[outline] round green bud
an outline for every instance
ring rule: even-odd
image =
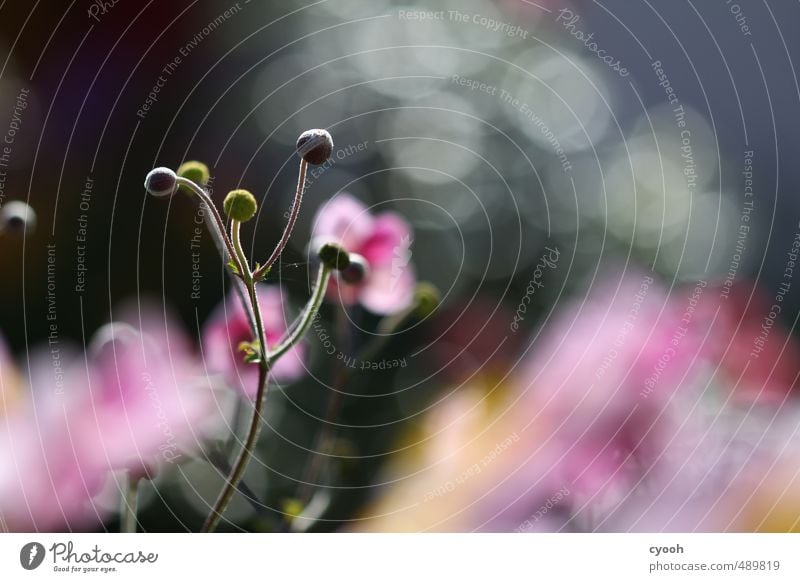
[[[296,146],[299,155],[308,163],[314,165],[321,165],[329,159],[333,150],[333,140],[331,134],[327,131],[323,129],[313,129],[304,132],[299,136]]]
[[[247,190],[242,189],[238,189],[229,192],[225,198],[223,204],[223,208],[226,215],[231,219],[240,222],[245,222],[254,217],[258,208],[256,200],[252,193]]]
[[[177,171],[177,175],[193,182],[201,187],[205,187],[208,183],[210,179],[210,172],[207,165],[198,161],[187,161],[180,166]],[[178,189],[182,192],[191,195],[195,194],[190,188],[184,185],[180,185]]]
[[[350,264],[350,257],[346,250],[338,244],[332,243],[325,243],[318,249],[318,255],[322,263],[326,265],[329,269],[342,271],[348,268]]]
[[[414,293],[414,304],[417,315],[423,318],[427,317],[433,313],[439,306],[442,299],[439,291],[433,284],[426,282],[421,282],[416,285]]]
[[[160,197],[171,196],[176,190],[177,182],[176,184],[177,176],[171,169],[164,167],[159,167],[150,171],[146,177],[144,185],[147,192],[156,197]]]

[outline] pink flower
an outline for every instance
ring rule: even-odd
[[[797,531],[800,523],[800,499],[797,494],[799,449],[797,436],[798,408],[793,402],[778,408],[768,405],[754,411],[728,405],[717,408],[703,421],[705,430],[699,438],[673,438],[662,459],[644,482],[633,488],[622,502],[605,514],[597,529],[608,531],[629,532],[740,532],[763,531],[784,532]]]
[[[533,355],[522,378],[539,414],[553,424],[553,438],[564,446],[559,465],[563,478],[569,480],[572,487],[590,498],[616,486],[624,487],[639,479],[641,469],[646,468],[657,458],[675,425],[672,409],[678,401],[678,390],[683,381],[691,385],[690,368],[695,357],[702,361],[701,344],[704,321],[684,321],[687,302],[683,295],[669,298],[649,275],[629,275],[618,284],[610,282],[601,285],[584,300],[570,305],[533,346]]]
[[[225,405],[214,393],[208,378],[204,377],[201,364],[188,349],[188,342],[179,327],[161,325],[155,317],[144,316],[143,332],[125,323],[111,324],[100,329],[93,342],[90,363],[91,403],[85,414],[89,421],[87,427],[98,444],[98,451],[113,469],[124,468],[139,471],[143,468],[151,469],[161,462],[174,463],[180,461],[185,454],[200,450],[204,442],[215,436]]]
[[[632,274],[599,285],[584,299],[568,302],[531,345],[530,355],[516,380],[519,393],[507,422],[521,427],[518,432],[530,441],[516,448],[521,454],[513,478],[506,479],[480,505],[485,530],[499,531],[513,529],[562,488],[570,492],[567,500],[558,504],[559,512],[570,516],[559,529],[593,529],[602,512],[624,500],[631,490],[664,464],[665,453],[673,441],[692,442],[702,435],[698,423],[686,420],[703,384],[697,381],[703,364],[715,359],[713,336],[703,342],[709,323],[695,289],[676,291],[670,297],[650,275]]]
[[[462,387],[445,395],[426,416],[430,429],[414,432],[414,451],[389,465],[392,471],[383,477],[386,492],[354,527],[374,531],[791,531],[800,528],[798,407],[792,399],[745,400],[741,407],[716,374],[731,331],[728,322],[719,323],[719,293],[702,282],[668,292],[649,276],[636,272],[599,284],[586,296],[565,303],[536,336],[514,381]],[[747,330],[748,346],[752,346],[752,330]]]
[[[231,293],[225,302],[219,305],[206,324],[203,334],[204,357],[208,372],[223,374],[230,385],[238,388],[250,397],[255,397],[258,386],[258,365],[244,362],[244,353],[239,350],[240,344],[254,340],[248,317],[239,298],[235,293]],[[276,286],[260,285],[257,293],[262,314],[266,338],[269,347],[275,347],[287,330],[287,321],[284,312],[283,292]],[[290,382],[302,376],[305,370],[303,359],[305,348],[298,344],[281,357],[271,370],[271,377],[280,382]]]
[[[140,473],[144,468],[149,474],[163,463],[174,463],[218,435],[225,406],[215,398],[180,327],[165,324],[167,318],[146,310],[138,312],[138,328],[124,323],[109,324],[97,332],[88,355],[72,351],[61,343],[52,345],[31,359],[29,385],[25,387],[20,401],[0,423],[0,528],[27,531],[95,526],[105,518],[105,512],[93,501],[113,471],[126,469]],[[12,374],[7,359],[0,357],[2,379]]]
[[[92,497],[98,493],[108,473],[104,460],[96,455],[96,446],[89,440],[79,421],[87,415],[81,406],[88,391],[85,373],[81,374],[79,368],[65,364],[58,382],[54,373],[50,350],[33,356],[30,362],[32,387],[27,386],[23,399],[0,423],[0,531],[53,531],[61,529],[66,525],[79,528],[100,522],[100,514],[92,505]],[[60,345],[59,357],[67,357],[67,351]],[[70,392],[62,392],[67,385]],[[10,367],[7,360],[3,368]]]
[[[777,320],[768,321],[771,313],[775,313],[776,309],[767,299],[763,289],[744,283],[733,287],[732,292],[722,305],[721,314],[722,325],[727,325],[727,337],[720,347],[724,355],[722,359],[722,370],[732,388],[734,397],[737,401],[748,405],[752,403],[779,405],[797,390],[800,367],[800,341]]]
[[[411,304],[416,276],[413,267],[410,263],[411,227],[403,217],[393,212],[384,212],[373,216],[364,204],[350,195],[342,193],[335,196],[317,212],[313,229],[313,239],[315,247],[330,242],[338,243],[348,251],[363,256],[369,265],[369,272],[362,283],[355,285],[345,284],[333,278],[328,290],[331,297],[339,297],[342,302],[349,305],[358,302],[374,313],[384,315],[398,312]]]

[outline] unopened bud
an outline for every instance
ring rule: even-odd
[[[229,192],[224,200],[223,205],[225,214],[231,219],[240,222],[244,222],[248,221],[254,217],[257,211],[257,203],[255,198],[252,193],[247,190],[242,189],[238,189]]]
[[[346,283],[353,285],[357,285],[363,282],[369,274],[370,269],[367,260],[361,255],[354,253],[349,253],[349,264],[340,274],[340,279]]]
[[[27,204],[21,201],[10,201],[4,205],[0,211],[0,231],[7,233],[13,236],[24,236],[31,233],[35,230],[36,222],[36,215],[33,209]]]
[[[333,142],[332,137],[329,132],[323,129],[312,129],[301,134],[297,141],[296,147],[299,155],[307,162],[313,165],[321,165],[330,158],[333,150]]]
[[[350,257],[346,250],[339,245],[334,243],[325,243],[319,248],[318,255],[323,264],[325,264],[329,269],[341,271],[347,269],[350,264]]]
[[[144,185],[147,192],[156,197],[161,197],[170,196],[175,193],[177,186],[177,175],[171,169],[164,167],[159,167],[150,171],[146,177]]]
[[[177,175],[193,182],[204,189],[210,180],[210,172],[207,165],[198,161],[189,161],[182,164],[177,171]],[[194,193],[188,186],[180,185],[179,190],[186,194],[193,195]]]

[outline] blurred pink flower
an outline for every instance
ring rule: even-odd
[[[501,302],[494,301],[484,296],[476,296],[468,302],[457,302],[453,305],[440,308],[433,323],[434,335],[438,340],[431,345],[432,355],[441,372],[454,384],[459,384],[472,378],[475,374],[502,377],[516,365],[518,352],[523,339],[521,334],[509,334],[509,321],[513,321],[514,313]]]
[[[697,439],[700,434],[697,423],[687,422],[686,403],[697,400],[703,364],[714,360],[714,339],[703,339],[709,327],[705,309],[698,307],[704,285],[668,295],[650,275],[632,274],[596,286],[585,299],[568,303],[531,346],[531,353],[517,380],[519,395],[515,411],[520,425],[536,427],[535,438],[528,434],[528,446],[518,447],[522,454],[513,478],[504,480],[481,505],[487,530],[510,530],[562,486],[571,492],[566,504],[558,507],[572,516],[562,528],[591,529],[593,522],[605,508],[612,507],[656,468],[673,439]]]
[[[349,305],[358,302],[374,313],[384,315],[398,312],[411,304],[416,277],[413,267],[410,263],[411,228],[407,221],[395,212],[384,212],[373,216],[364,204],[349,194],[342,193],[337,195],[319,209],[315,218],[312,237],[315,247],[328,242],[334,242],[343,246],[346,250],[363,256],[369,264],[369,272],[363,283],[356,285],[345,284],[334,278],[329,286],[328,293],[330,297],[339,297],[342,302]]]
[[[91,403],[84,416],[89,418],[88,427],[97,443],[98,453],[104,455],[112,469],[124,468],[139,471],[152,468],[160,462],[176,463],[187,453],[199,450],[204,442],[215,434],[223,404],[217,401],[208,379],[203,376],[200,362],[185,347],[182,331],[175,327],[151,327],[143,333],[125,323],[114,323],[100,329],[93,342],[90,361]]]
[[[0,424],[0,529],[50,531],[97,526],[105,516],[105,511],[93,501],[113,471],[126,469],[141,474],[143,470],[150,474],[162,464],[179,462],[184,455],[198,450],[206,440],[217,436],[225,409],[215,398],[181,329],[145,310],[139,313],[140,328],[123,323],[110,324],[97,331],[88,354],[68,350],[62,343],[52,344],[30,360],[29,382],[20,401]],[[8,376],[4,368],[0,377]]]
[[[798,407],[792,403],[780,409],[768,406],[755,410],[741,410],[734,407],[716,408],[703,434],[689,439],[673,438],[661,461],[649,475],[647,481],[637,485],[613,509],[609,510],[597,524],[597,530],[627,532],[703,532],[800,531],[800,498],[797,493],[800,450],[797,431]]]
[[[353,528],[370,531],[800,531],[799,461],[800,457],[799,408],[791,399],[743,401],[730,397],[729,386],[715,375],[732,330],[718,309],[719,293],[701,282],[667,292],[653,277],[635,272],[597,285],[586,297],[567,302],[537,336],[512,382],[492,382],[448,392],[426,416],[429,429],[414,433],[413,452],[394,460],[381,481],[391,484]],[[746,345],[752,346],[752,333],[748,329]]]
[[[101,520],[91,504],[92,497],[99,492],[108,472],[103,459],[95,455],[96,446],[88,440],[78,421],[86,416],[80,405],[88,393],[86,376],[76,366],[64,369],[57,385],[50,351],[32,357],[30,363],[32,388],[28,387],[23,399],[0,424],[0,531],[55,531],[67,525],[80,528]],[[69,386],[69,392],[59,394],[63,387]],[[61,345],[60,357],[68,353]]]
[[[538,405],[535,410],[554,424],[554,437],[566,445],[559,465],[565,479],[591,497],[609,485],[623,481],[629,484],[639,478],[640,470],[650,465],[662,449],[664,440],[670,436],[674,421],[668,408],[700,348],[695,325],[682,321],[684,301],[666,295],[650,276],[628,276],[616,287],[611,284],[603,284],[581,303],[574,302],[551,326],[549,333],[535,343],[533,355],[525,372],[524,381]]]
[[[239,349],[240,344],[254,340],[247,314],[235,293],[231,293],[225,301],[217,307],[206,324],[203,334],[204,355],[208,372],[223,374],[230,385],[238,388],[250,397],[254,397],[258,387],[258,364],[244,363],[244,355]],[[268,346],[273,348],[288,330],[284,307],[283,292],[278,286],[259,285],[258,294]],[[305,348],[300,343],[287,352],[272,368],[271,377],[280,382],[291,382],[302,376],[305,370],[304,358]]]
[[[779,405],[796,390],[800,373],[800,343],[792,333],[784,327],[780,320],[770,319],[770,313],[775,313],[777,307],[770,304],[762,289],[753,287],[753,283],[736,285],[722,305],[721,314],[722,325],[727,325],[727,336],[721,345],[722,359],[722,369],[733,389],[733,395],[737,402]]]

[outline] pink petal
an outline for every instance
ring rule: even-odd
[[[355,252],[361,253],[374,268],[388,263],[402,266],[408,265],[411,257],[411,228],[405,219],[393,212],[385,212],[376,217],[371,234]]]
[[[359,300],[367,309],[377,314],[386,315],[398,312],[410,306],[412,301],[415,283],[415,274],[411,264],[393,269],[391,265],[385,265],[373,270],[361,290]]]
[[[238,296],[232,292],[223,304],[218,307],[206,325],[203,336],[204,353],[207,367],[211,373],[223,373],[230,384],[238,387],[244,393],[251,397],[255,397],[258,387],[258,365],[243,362],[243,353],[238,350],[239,343],[254,339],[246,313]],[[287,330],[287,319],[283,308],[284,298],[282,290],[278,286],[260,285],[258,289],[258,297],[267,339],[268,347],[274,347]],[[296,347],[280,359],[275,365],[272,371],[273,378],[279,382],[287,382],[295,380],[302,375],[305,369],[303,363],[304,351],[302,347]]]
[[[374,220],[363,203],[347,193],[339,193],[318,210],[315,219],[312,237],[325,242],[337,242],[343,246],[349,251],[356,252],[373,231]]]

